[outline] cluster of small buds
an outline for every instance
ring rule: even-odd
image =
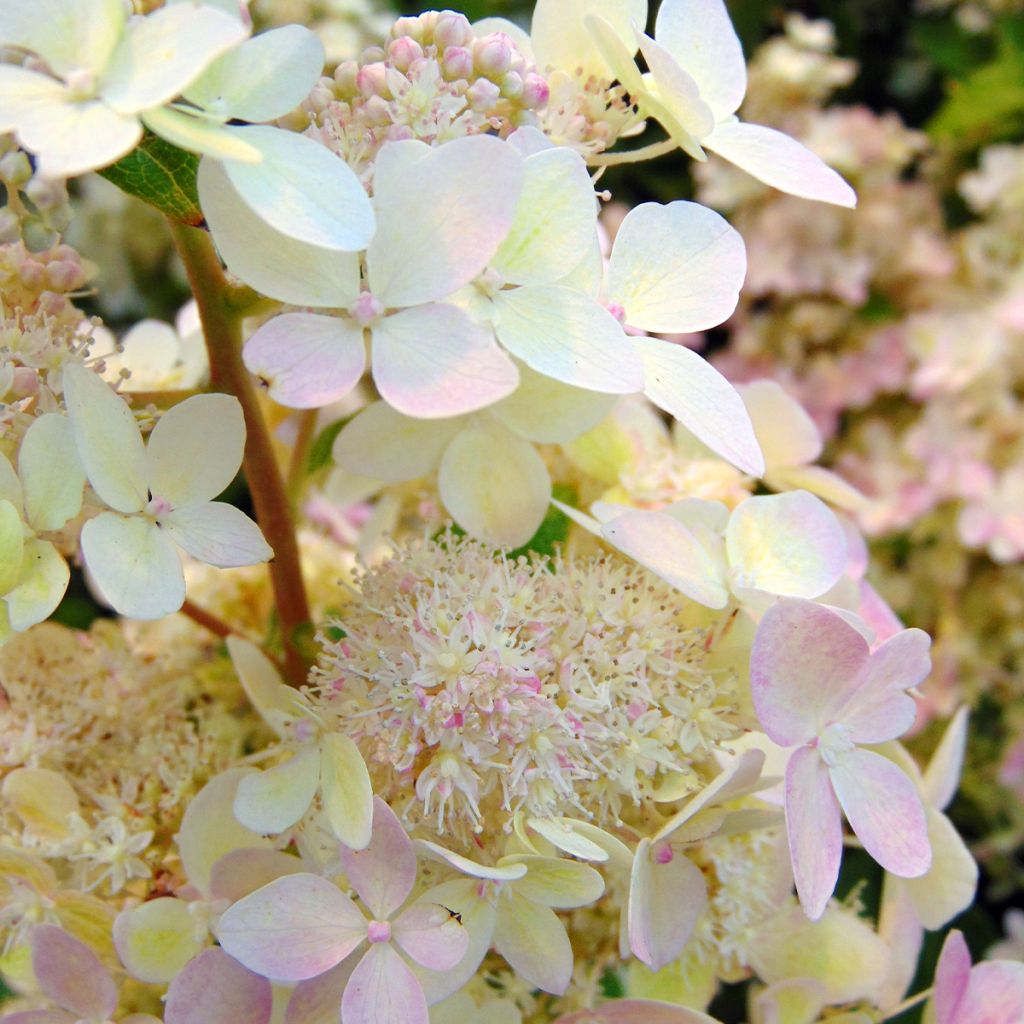
[[[5,313],[17,309],[29,314],[42,313],[52,318],[65,319],[70,315],[76,321],[82,317],[72,306],[70,298],[85,285],[91,276],[92,268],[71,245],[59,244],[41,251],[33,252],[24,241],[18,240],[0,246],[0,289],[4,294]]]
[[[298,128],[311,121],[310,132],[359,170],[367,172],[379,148],[387,141],[415,139],[435,144],[463,136],[494,132],[504,137],[520,126],[537,123],[537,113],[548,103],[549,86],[509,36],[499,32],[477,36],[465,16],[448,10],[397,19],[384,47],[369,47],[356,59],[339,64],[332,78],[323,78],[302,107],[290,119]]]
[[[544,132],[557,144],[572,148],[586,156],[596,155],[612,147],[618,139],[625,138],[642,131],[644,123],[635,110],[624,87],[577,71],[571,74],[563,70],[557,70],[548,75],[549,99],[541,119]]]
[[[28,154],[17,147],[11,135],[0,135],[0,184],[6,192],[5,204],[0,209],[0,245],[13,243],[22,240],[29,250],[41,251],[54,246],[70,222],[72,214],[67,190],[63,181],[43,178],[34,172]]]

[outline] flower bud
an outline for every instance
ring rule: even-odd
[[[39,374],[35,368],[27,367],[15,367],[13,373],[13,378],[11,384],[11,389],[16,397],[23,398],[39,394]]]
[[[385,96],[388,92],[386,81],[387,73],[386,65],[382,62],[376,62],[362,66],[356,77],[356,82],[359,90],[364,97],[379,96]]]
[[[85,277],[82,267],[77,261],[59,260],[53,260],[46,266],[45,275],[47,283],[54,290],[64,292],[70,291],[80,287],[84,283]]]
[[[523,94],[524,84],[522,77],[514,71],[510,71],[503,76],[500,83],[500,87],[501,95],[508,99],[513,100],[517,99]]]
[[[536,73],[528,73],[524,79],[521,101],[528,109],[538,109],[543,107],[547,104],[550,97],[550,88],[544,77]]]
[[[18,150],[8,153],[0,159],[0,176],[4,181],[17,188],[25,184],[32,176],[32,168],[27,154]]]
[[[408,37],[399,37],[391,42],[388,47],[388,58],[395,68],[403,72],[407,71],[413,62],[423,57],[423,50],[419,43]]]
[[[437,46],[442,49],[452,46],[469,46],[473,39],[473,32],[469,21],[463,14],[450,11],[443,11],[438,17],[434,32],[434,39]]]
[[[29,181],[24,190],[26,195],[39,210],[46,211],[63,205],[68,202],[68,195],[65,183],[58,179],[47,179],[36,175]]]
[[[489,77],[499,78],[510,69],[513,50],[513,45],[511,39],[503,33],[493,33],[477,40],[473,48],[475,65],[480,73]]]
[[[39,288],[43,283],[45,276],[45,267],[39,262],[32,259],[26,259],[18,269],[18,275],[19,279],[25,287],[32,289]]]
[[[471,52],[464,47],[450,46],[444,50],[442,65],[443,76],[448,81],[471,78],[473,70],[473,58]]]
[[[359,64],[353,60],[347,60],[338,65],[334,72],[335,92],[339,98],[351,98],[358,92],[357,78],[359,70]]]
[[[497,85],[485,78],[476,80],[467,91],[466,95],[472,109],[479,113],[487,113],[494,109],[500,96],[500,91]]]
[[[40,252],[50,248],[55,239],[55,232],[38,217],[29,217],[22,223],[22,238],[27,248],[32,252]],[[42,268],[39,266],[39,281],[42,277]]]
[[[9,209],[5,208],[0,209],[0,244],[9,244],[18,240],[20,236],[20,222],[17,216]]]
[[[397,18],[390,31],[390,38],[396,41],[401,38],[407,38],[421,44],[424,38],[424,24],[420,17],[409,16]]]
[[[328,84],[323,81],[318,81],[314,86],[307,98],[306,103],[309,109],[318,113],[323,112],[333,102],[335,102],[335,96]]]
[[[371,96],[363,106],[363,113],[368,123],[377,126],[383,126],[392,122],[389,102],[381,96]]]

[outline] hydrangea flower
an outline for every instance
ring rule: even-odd
[[[864,747],[897,738],[912,725],[916,714],[914,702],[904,691],[920,683],[930,673],[929,636],[919,629],[904,630],[872,652],[860,631],[832,609],[803,600],[787,599],[769,609],[761,621],[750,656],[752,701],[763,730],[774,743],[793,749],[786,767],[785,812],[794,877],[803,909],[813,921],[821,916],[837,882],[842,849],[842,817],[843,813],[868,853],[890,873],[910,879],[924,874],[931,865],[932,856],[924,807],[911,779],[889,759]]]
[[[1024,964],[1001,960],[988,961],[972,966],[970,953],[961,932],[953,929],[947,936],[936,967],[933,996],[930,1005],[936,1024],[1016,1024],[1024,1018]]]
[[[139,427],[126,405],[94,372],[71,364],[64,371],[65,398],[78,455],[94,492],[108,508],[82,527],[81,548],[87,566],[104,598],[120,613],[137,618],[157,618],[180,608],[186,594],[178,547],[199,560],[222,567],[256,564],[273,556],[256,525],[236,507],[212,500],[231,482],[241,464],[245,432],[240,404],[233,397],[212,394],[190,397],[164,414],[144,445]]]
[[[370,920],[336,885],[317,875],[302,873],[280,878],[234,904],[221,918],[217,932],[222,946],[248,968],[266,977],[285,982],[320,978],[369,943],[345,981],[340,1010],[346,1024],[390,1024],[399,1019],[410,1024],[428,1024],[427,1002],[421,984],[398,950],[431,971],[451,971],[465,956],[469,938],[456,917],[428,893],[397,914],[413,890],[417,875],[415,848],[393,811],[381,799],[375,797],[372,840],[362,852],[341,846],[341,863],[347,879],[372,916]],[[291,998],[299,1004],[309,999],[310,988],[299,985]],[[312,982],[313,988],[334,983],[334,977]],[[309,1016],[290,1013],[294,1024],[309,1020]]]
[[[38,156],[42,173],[50,177],[68,177],[110,164],[132,150],[142,137],[144,123],[162,135],[161,126],[178,121],[172,113],[160,110],[193,83],[217,57],[246,38],[247,31],[240,21],[212,7],[185,2],[163,8],[145,17],[127,20],[121,0],[43,0],[38,4],[5,3],[0,11],[0,44],[20,47],[39,54],[57,78],[10,64],[0,65],[1,131],[15,131],[23,146]],[[217,142],[222,155],[245,159],[260,158],[244,144],[234,145],[230,134]]]
[[[565,927],[554,911],[588,906],[604,893],[604,881],[599,873],[587,865],[557,857],[515,853],[506,855],[490,866],[478,863],[431,842],[421,840],[420,845],[429,855],[460,872],[465,877],[437,885],[432,894],[460,915],[469,935],[469,953],[460,965],[456,976],[445,978],[444,996],[450,995],[475,973],[492,942],[497,952],[527,981],[546,992],[564,994],[572,976],[574,956]]]
[[[723,0],[663,0],[658,10],[654,39],[639,30],[646,21],[646,4],[633,3],[644,15],[622,31],[629,0],[610,5],[618,17],[613,24],[598,10],[585,14],[585,24],[604,60],[638,105],[641,113],[658,120],[677,144],[696,160],[705,160],[705,147],[767,184],[794,195],[850,207],[857,204],[851,187],[816,155],[789,136],[768,127],[740,122],[735,116],[747,89],[746,66],[740,44]],[[643,76],[632,59],[638,45],[650,71]]]
[[[330,831],[351,850],[363,850],[370,841],[373,814],[372,791],[368,771],[359,750],[350,738],[323,727],[296,691],[284,684],[270,660],[254,644],[232,635],[226,641],[234,666],[253,705],[277,733],[286,749],[291,747],[291,756],[285,761],[261,772],[254,772],[240,780],[233,807],[236,819],[255,833],[282,833],[300,821],[310,808],[318,793]]]

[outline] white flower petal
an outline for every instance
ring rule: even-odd
[[[272,228],[246,205],[231,183],[222,164],[207,157],[200,164],[197,181],[201,206],[220,254],[231,272],[265,295],[285,302],[316,307],[346,307],[354,301],[359,292],[359,262],[355,253],[332,251],[298,241]]]
[[[53,178],[67,178],[110,165],[132,150],[142,136],[142,127],[137,118],[117,113],[101,102],[93,101],[75,103],[66,101],[59,104],[38,106],[22,110],[17,122],[17,137],[24,147],[38,157],[38,169],[43,176]]]
[[[309,808],[317,791],[320,775],[320,759],[318,750],[307,746],[282,763],[263,771],[247,775],[239,781],[233,807],[235,818],[248,829],[261,834],[275,834],[283,832],[300,820]]]
[[[211,7],[183,4],[159,9],[146,17],[131,19],[100,81],[99,94],[118,113],[131,114],[162,105],[182,93],[207,65],[223,52],[245,39],[248,33],[239,20]]]
[[[140,511],[148,500],[148,468],[140,430],[128,406],[94,372],[75,364],[67,364],[63,373],[64,395],[80,460],[91,485],[102,500],[116,510],[127,513]]]
[[[623,553],[647,568],[695,601],[709,608],[725,608],[729,597],[724,574],[724,567],[714,555],[706,550],[688,528],[670,515],[657,511],[633,510],[615,518],[601,526],[602,535]]]
[[[168,897],[161,897],[124,910],[116,918],[113,928],[113,940],[121,962],[134,979],[150,983],[168,984],[202,948],[206,942],[197,936],[197,923],[185,900]]]
[[[745,472],[759,477],[764,471],[764,460],[745,406],[731,384],[702,357],[680,345],[657,339],[635,338],[634,342],[643,362],[645,371],[645,394],[656,405],[672,415],[714,452]]]
[[[387,179],[375,192],[374,204],[378,228],[366,255],[371,292],[386,306],[407,306],[443,299],[475,278],[485,268],[512,225],[522,183],[523,161],[516,148],[496,137],[481,135],[451,140]]]
[[[496,342],[489,329],[471,319],[463,310],[449,304],[431,304],[411,308],[383,318],[372,329],[372,364],[374,381],[382,397],[397,410],[407,415],[422,418],[446,418],[481,409],[512,393],[518,381],[518,370]]]
[[[17,584],[21,569],[24,550],[24,525],[19,512],[13,503],[5,498],[0,500],[0,595],[5,594]]]
[[[34,420],[24,436],[18,455],[19,473],[23,487],[26,518],[35,530],[58,530],[79,513],[82,503],[85,474],[78,457],[70,421],[67,417],[50,412]]]
[[[926,874],[917,878],[908,878],[903,881],[910,901],[920,922],[929,930],[937,930],[970,906],[976,894],[978,878],[978,866],[963,840],[947,816],[932,808],[926,808],[929,841],[932,851],[932,865]]]
[[[230,484],[241,466],[245,441],[245,427],[240,403],[232,396],[221,394],[204,394],[190,397],[163,413],[150,435],[146,449],[150,489],[154,497],[163,498],[175,507],[216,498]]]
[[[39,54],[56,73],[62,75],[83,68],[97,73],[105,67],[123,31],[126,11],[121,0],[41,0],[31,3],[14,1],[0,4],[0,45],[21,47]]]
[[[374,211],[362,185],[343,159],[309,137],[270,126],[248,126],[235,129],[235,133],[262,153],[263,160],[255,164],[228,161],[223,168],[236,192],[251,210],[273,229],[294,240],[333,251],[352,252],[366,248],[375,230]]]
[[[439,491],[446,509],[466,532],[486,542],[508,548],[515,548],[527,542],[538,529],[545,516],[551,495],[551,483],[547,468],[532,444],[514,435],[498,422],[490,419],[466,427],[449,445],[441,462],[438,478]]]
[[[746,66],[742,49],[723,0],[664,0],[658,11],[655,28],[655,38],[688,73],[697,82],[701,97],[710,107],[718,122],[735,113],[743,99],[747,85]]]
[[[237,129],[169,107],[157,107],[144,112],[139,116],[148,129],[182,149],[212,157],[218,160],[257,163],[262,159],[260,152],[240,136]]]
[[[525,366],[519,366],[520,384],[514,392],[491,408],[492,413],[518,435],[536,443],[561,444],[571,441],[598,425],[612,409],[617,396],[570,386],[536,372]]]
[[[846,568],[847,552],[845,533],[835,514],[819,499],[804,491],[795,491],[788,494],[756,496],[743,501],[732,513],[726,531],[726,544],[731,569],[735,575],[735,586],[756,589],[782,596],[812,598],[822,595],[838,581]]]
[[[63,84],[48,76],[14,65],[0,63],[0,132],[12,132],[26,114],[67,102],[67,90]],[[2,18],[5,12],[0,12]]]
[[[319,38],[303,25],[293,24],[265,32],[228,51],[211,64],[185,91],[186,98],[197,106],[219,116],[251,122],[265,122],[284,116],[301,103],[316,83],[324,68],[324,48]]]
[[[321,789],[324,811],[333,834],[350,849],[361,850],[370,843],[373,815],[373,792],[366,764],[354,742],[344,734],[326,734],[321,742]]]
[[[636,393],[643,388],[643,368],[630,339],[616,320],[597,300],[579,291],[557,285],[529,285],[499,293],[495,298],[497,336],[502,346],[537,372],[574,386],[610,394]]]
[[[447,446],[465,425],[465,420],[460,417],[427,421],[406,416],[392,409],[386,402],[378,401],[365,408],[339,432],[331,452],[335,461],[350,472],[388,483],[395,483],[426,476],[436,469]]]
[[[581,253],[586,250],[596,230],[597,214],[594,187],[584,160],[579,154],[569,148],[552,148],[527,157],[523,165],[523,185],[511,229],[492,260],[492,266],[507,280],[515,284],[550,283],[564,276],[567,268],[579,262]]]
[[[574,74],[577,68],[581,69],[583,83],[592,74],[609,81],[617,77],[617,71],[607,63],[599,49],[584,28],[585,15],[599,16],[607,21],[611,29],[620,40],[629,40],[629,56],[636,52],[632,24],[646,25],[648,0],[538,0],[533,12],[531,40],[539,70],[558,69]]]
[[[70,571],[64,558],[50,542],[36,539],[25,542],[18,585],[11,590],[6,599],[8,616],[12,629],[22,631],[48,618],[56,609],[65,594],[70,577]]]
[[[223,502],[202,502],[177,509],[159,520],[160,525],[171,540],[194,558],[207,564],[222,568],[251,565],[269,561],[273,556],[273,551],[266,542],[257,524],[238,508]]]
[[[822,452],[822,439],[817,426],[799,402],[785,391],[776,381],[764,379],[738,386],[737,389],[748,411],[768,469],[780,466],[795,466],[814,462]]]
[[[349,319],[309,313],[284,313],[266,321],[244,345],[243,359],[248,370],[259,378],[273,400],[290,408],[319,408],[339,400],[357,385],[366,367],[366,349],[362,328]]]
[[[103,598],[119,613],[131,618],[156,619],[180,609],[185,597],[184,575],[176,549],[167,533],[148,520],[135,516],[127,517],[111,513],[104,513],[84,525],[81,536],[82,553],[87,567]]]
[[[717,125],[713,133],[704,140],[705,146],[766,184],[793,195],[846,207],[855,207],[856,194],[839,174],[826,165],[818,156],[789,136],[768,127],[734,121]]]
[[[608,301],[623,308],[626,323],[641,330],[663,333],[697,332],[718,325],[734,312],[746,270],[746,255],[742,238],[719,214],[695,203],[679,201],[665,205],[646,203],[632,209],[623,220],[615,240],[608,271]]]
[[[648,65],[655,89],[654,96],[649,92],[640,96],[641,110],[650,110],[682,148],[696,159],[705,159],[700,145],[716,125],[714,113],[701,95],[698,83],[659,43],[642,33],[639,37],[640,49]]]
[[[500,900],[494,930],[494,944],[497,951],[523,979],[542,990],[558,995],[565,991],[571,978],[573,963],[573,952],[563,924],[551,908],[532,902],[517,894],[514,889]]]

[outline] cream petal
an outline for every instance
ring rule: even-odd
[[[627,325],[658,333],[681,333],[701,331],[724,322],[734,312],[746,271],[746,254],[742,238],[719,214],[695,203],[679,201],[668,204],[643,203],[628,212],[616,235],[608,270],[608,302],[622,307]]]
[[[258,525],[237,507],[224,502],[203,502],[182,507],[158,519],[159,525],[171,540],[198,561],[221,568],[226,568],[258,564],[269,561],[273,556],[273,551],[266,542]]]
[[[178,147],[188,151],[209,156],[220,161],[239,161],[247,163],[258,163],[261,158],[260,151],[242,138],[237,129],[186,111],[169,107],[156,107],[141,113],[139,117],[148,129]]]
[[[571,979],[573,963],[573,952],[563,924],[551,908],[534,903],[519,895],[513,890],[499,900],[494,930],[494,946],[497,951],[524,980],[546,992],[559,995],[565,992]]]
[[[373,792],[367,767],[355,743],[342,733],[326,734],[321,741],[321,791],[324,810],[332,832],[347,847],[354,850],[364,849],[371,841],[373,814]]]
[[[140,981],[156,984],[168,984],[205,945],[205,941],[197,935],[197,922],[184,899],[161,897],[123,910],[114,921],[113,940],[121,962],[132,977]]]
[[[318,788],[320,776],[320,754],[315,748],[305,747],[284,762],[266,770],[247,775],[239,781],[233,806],[234,816],[245,827],[259,834],[275,834],[283,832],[298,822],[310,807]]]
[[[17,631],[22,631],[48,618],[56,609],[65,594],[70,578],[70,571],[64,558],[50,542],[36,539],[25,542],[18,584],[8,594],[6,600],[8,614],[11,627]]]

